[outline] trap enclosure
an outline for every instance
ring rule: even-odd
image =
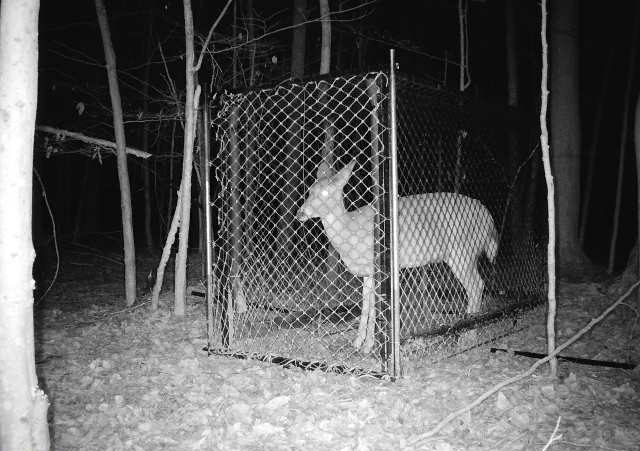
[[[546,282],[544,246],[537,246],[533,222],[511,220],[513,192],[526,192],[529,177],[508,179],[503,156],[508,142],[507,132],[474,119],[457,97],[394,71],[392,63],[390,70],[304,82],[289,81],[270,88],[224,95],[211,122],[217,142],[209,166],[213,169],[210,220],[208,310],[209,352],[270,360],[316,368],[372,372],[398,376],[416,360],[435,359],[481,344],[514,330],[520,313],[544,300]]]

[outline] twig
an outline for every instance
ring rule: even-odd
[[[60,256],[58,243],[56,229],[56,225],[53,213],[47,196],[45,187],[43,182],[37,170],[34,167],[33,171],[37,179],[42,190],[42,196],[50,218],[51,219],[53,239],[56,256],[56,266],[54,274],[48,286],[42,295],[41,294],[35,302],[37,306],[40,302],[44,299],[51,289],[56,281],[59,273],[60,263]]]
[[[110,152],[115,153],[116,151],[116,143],[104,139],[91,137],[78,132],[74,132],[67,130],[49,126],[40,125],[35,127],[39,131],[60,136],[64,139],[66,137],[107,148],[108,148]],[[130,147],[126,147],[125,150],[127,154],[133,155],[144,159],[149,158],[152,154]]]
[[[196,72],[200,69],[207,47],[215,29],[226,12],[233,0],[228,0],[226,4],[211,27],[206,38],[199,56],[197,63],[193,69],[194,72]]]
[[[267,32],[253,39],[244,42],[240,44],[228,47],[224,49],[213,51],[210,53],[215,54],[225,53],[261,40],[269,36],[301,26],[309,24],[321,22],[323,18],[321,15],[320,17],[301,22],[299,24],[281,27],[277,29]],[[342,14],[369,6],[377,2],[377,0],[372,0],[350,8],[335,12],[334,14]],[[331,22],[336,22],[337,18],[333,18]]]
[[[533,374],[537,368],[546,363],[572,344],[601,321],[628,297],[640,284],[640,280],[638,280],[620,297],[597,317],[593,319],[584,327],[569,339],[544,358],[537,361],[527,370],[496,385],[479,396],[472,402],[452,413],[439,422],[436,426],[424,433],[410,440],[409,445],[414,446],[438,433],[442,428],[458,417],[464,414],[480,404],[491,396],[499,391],[503,388]]]
[[[543,451],[547,451],[549,447],[552,443],[561,439],[563,434],[557,435],[557,433],[561,420],[561,416],[559,416],[556,423],[555,427],[548,441],[542,450]]]

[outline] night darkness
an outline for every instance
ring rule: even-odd
[[[169,95],[165,67],[157,49],[161,41],[168,69],[180,95],[183,82],[182,2],[138,1],[110,1],[107,6],[118,64],[125,113],[128,145],[140,148],[142,131],[140,118],[143,110],[142,81],[149,66],[148,114],[156,119],[151,128],[154,232],[156,243],[166,232],[168,192],[177,190],[178,176],[170,180],[168,166],[171,143],[171,122],[176,118],[176,107]],[[606,265],[612,222],[625,85],[627,80],[635,1],[620,1],[605,9],[599,2],[580,2],[580,81],[582,130],[583,182],[592,145],[595,116],[608,64],[610,70],[598,142],[592,201],[589,210],[585,251],[597,264]],[[40,17],[39,123],[113,140],[106,77],[102,66],[104,58],[92,1],[72,1],[62,7],[56,2],[42,2]],[[433,0],[405,7],[391,1],[377,1],[347,16],[353,20],[334,23],[332,73],[353,72],[386,64],[388,47],[412,49],[400,54],[401,70],[442,82],[444,58],[457,59],[458,37],[456,1]],[[49,158],[35,162],[42,173],[56,219],[59,239],[96,242],[106,246],[119,247],[120,211],[114,158],[106,153],[89,159],[86,145],[67,143]],[[470,1],[470,66],[472,83],[467,94],[479,102],[497,106],[506,104],[504,2],[498,0]],[[519,1],[516,16],[518,39],[518,74],[520,78],[520,116],[528,125],[531,137],[537,137],[540,69],[539,6],[537,1]],[[622,267],[635,238],[635,174],[631,125],[625,147],[626,163],[617,267]],[[263,85],[288,78],[291,31],[282,31],[265,38],[258,81]],[[255,2],[254,8],[266,30],[274,30],[291,22],[289,2]],[[217,54],[217,71],[212,78],[212,65],[206,62],[200,76],[211,92],[234,88],[229,78],[230,52]],[[135,233],[138,244],[142,242],[142,169],[139,159],[129,158],[134,206]],[[197,33],[204,35],[218,11],[215,2],[196,1],[193,8]],[[313,76],[318,70],[319,24],[313,23],[308,27],[306,73]],[[217,48],[222,50],[232,27],[231,14],[218,27]],[[457,72],[451,65],[446,87],[455,91]],[[37,136],[38,154],[41,158],[49,142],[41,135]],[[178,126],[174,145],[177,156],[181,150],[181,132]],[[631,112],[638,91],[634,67]],[[152,52],[150,56],[148,24],[152,23]],[[356,47],[366,42],[366,51],[359,55]],[[39,232],[50,238],[50,225]],[[173,170],[179,171],[180,160],[176,157]],[[310,16],[318,13],[314,3]]]

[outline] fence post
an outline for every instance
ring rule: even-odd
[[[401,373],[400,350],[400,289],[398,249],[399,242],[398,235],[398,181],[397,158],[397,115],[396,74],[395,49],[390,49],[390,94],[389,123],[390,127],[389,166],[389,187],[388,194],[389,198],[390,224],[390,271],[391,313],[392,322],[391,333],[391,350],[389,372],[393,377],[399,377]]]

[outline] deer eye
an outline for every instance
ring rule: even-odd
[[[323,189],[322,191],[321,189],[320,195],[324,197],[328,197],[329,192],[328,191],[327,189]]]

